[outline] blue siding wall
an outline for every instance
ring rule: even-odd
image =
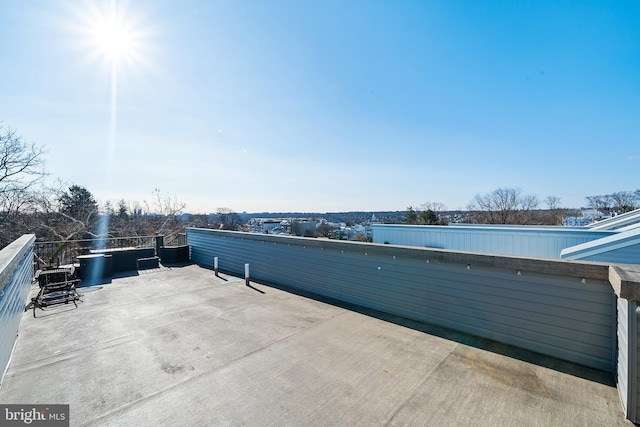
[[[211,268],[215,256],[219,257],[219,268],[240,275],[244,274],[244,263],[250,263],[251,279],[281,284],[413,319],[454,329],[610,372],[615,372],[616,348],[616,302],[614,292],[606,279],[552,274],[546,271],[560,265],[576,266],[566,262],[533,260],[532,264],[544,263],[539,272],[516,268],[497,268],[490,265],[527,265],[527,260],[513,258],[371,244],[227,232],[199,229],[187,229],[187,242],[191,249],[191,258],[196,263]],[[443,258],[459,260],[455,262],[441,262]]]
[[[613,263],[632,264],[640,264],[640,242],[636,245],[624,248],[613,250],[579,258],[571,258],[574,259],[578,259],[586,261],[592,261]]]
[[[492,226],[481,225],[449,226],[425,226],[373,224],[372,229],[374,243],[387,243],[397,245],[438,248],[444,249],[530,257],[559,258],[562,249],[616,234],[616,231],[594,231],[586,229],[559,227]]]
[[[614,263],[635,264],[640,264],[640,228],[635,228],[631,230],[619,232],[614,235],[592,241],[564,249],[561,253],[561,258]]]
[[[33,274],[33,243],[36,238],[32,235],[25,235],[0,251],[0,373],[3,379],[9,363],[29,292]]]

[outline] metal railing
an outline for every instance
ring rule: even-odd
[[[186,245],[186,233],[178,233],[176,234],[171,234],[164,237],[164,246],[170,247],[177,246],[182,246]]]
[[[92,250],[126,248],[155,248],[157,245],[157,240],[164,238],[161,236],[132,236],[129,237],[90,239],[62,241],[40,242],[34,242],[34,252],[38,269],[74,263],[78,256],[89,254]]]

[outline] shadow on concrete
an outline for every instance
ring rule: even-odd
[[[108,278],[88,279],[84,279],[80,281],[80,283],[75,287],[79,289],[81,288],[84,289],[97,286],[107,285],[112,283],[112,279],[113,278],[109,277]]]
[[[43,308],[36,308],[35,311],[36,315],[33,317],[39,319],[57,315],[70,311],[80,309],[80,305],[84,302],[81,298],[75,302],[79,304],[76,306],[71,302],[63,304],[59,304]],[[30,311],[34,311],[34,308],[25,308],[25,312]],[[82,294],[79,295],[82,296]]]
[[[79,288],[76,288],[83,292],[79,294],[82,295],[86,293],[89,293],[101,290],[105,287],[98,285],[94,285],[92,286],[87,286]]]
[[[235,273],[227,270],[219,269],[218,269],[219,274],[215,277],[222,280],[226,282],[226,281],[230,280],[228,278],[218,275],[222,274],[233,277],[237,277]],[[199,267],[207,270],[214,271],[213,267],[199,265]],[[195,264],[191,262],[187,265]]]
[[[194,263],[190,261],[185,261],[187,262],[167,263],[161,263],[161,265],[170,269],[179,268],[181,268],[193,265]]]
[[[451,329],[414,320],[331,298],[295,288],[271,282],[253,281],[256,283],[291,293],[303,297],[326,303],[401,326],[479,349],[502,355],[584,379],[613,387],[617,386],[613,373],[598,370],[531,351],[515,347],[498,342]]]
[[[113,279],[118,279],[123,278],[134,277],[139,276],[139,271],[135,270],[131,271],[121,272],[118,272],[113,274]]]
[[[257,288],[256,288],[250,284],[245,285],[249,288],[262,294],[265,294],[265,292]]]

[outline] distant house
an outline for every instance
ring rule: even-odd
[[[592,223],[605,217],[603,213],[597,210],[591,209],[582,211],[582,216],[576,217],[568,217],[564,218],[563,223],[564,226],[586,226]]]
[[[281,226],[281,220],[276,220],[266,219],[261,222],[262,232],[266,233],[273,232],[273,230]]]

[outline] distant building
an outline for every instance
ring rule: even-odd
[[[298,236],[312,236],[315,234],[317,226],[317,221],[309,219],[297,219],[291,222],[291,229],[290,234]]]
[[[259,233],[277,234],[281,234],[285,233],[288,223],[286,219],[280,218],[253,218],[248,223],[250,232]]]
[[[597,210],[591,209],[587,210],[582,210],[582,216],[578,217],[565,217],[563,220],[563,226],[586,226],[592,223],[606,217],[603,213]]]

